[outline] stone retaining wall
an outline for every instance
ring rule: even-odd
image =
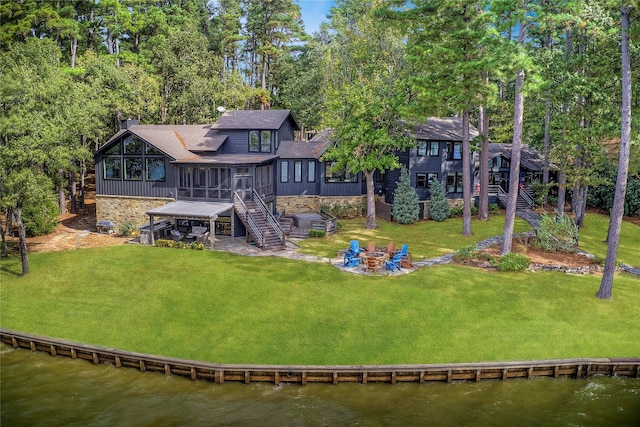
[[[306,213],[319,212],[322,205],[348,204],[354,206],[359,206],[366,202],[366,196],[328,196],[306,195],[302,195],[298,196],[277,196],[276,209],[279,212],[284,212],[288,214],[297,213]]]
[[[121,196],[96,195],[96,221],[105,220],[110,220],[116,223],[116,228],[121,225],[129,221],[136,226],[144,225],[149,223],[149,218],[146,212],[153,209],[174,201],[174,198],[161,198],[143,197]]]

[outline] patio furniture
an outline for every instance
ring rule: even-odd
[[[173,228],[170,232],[170,236],[172,240],[176,241],[180,241],[182,239],[182,235],[178,230],[174,229]]]
[[[401,269],[400,265],[392,259],[385,261],[385,263],[386,269],[391,271],[392,273],[395,269],[396,270],[400,271]]]
[[[370,271],[377,272],[380,263],[379,259],[372,257],[368,257],[370,258],[366,258],[366,267],[365,271],[368,272]]]
[[[360,254],[361,252],[359,246],[359,240],[352,240],[349,248],[344,253],[344,261],[343,266],[353,267],[360,264]]]
[[[388,247],[387,251],[390,258],[394,255],[393,254],[396,250],[395,244],[394,242],[390,242],[388,246]]]
[[[391,271],[397,270],[400,271],[403,264],[406,268],[410,262],[409,257],[408,248],[408,244],[404,244],[399,251],[395,251],[388,261],[386,261],[386,268]]]
[[[368,242],[367,245],[367,252],[375,252],[376,250],[375,242]]]
[[[115,233],[115,229],[116,225],[113,221],[109,220],[100,220],[96,222],[96,228],[100,235],[104,230],[106,234],[111,234]]]

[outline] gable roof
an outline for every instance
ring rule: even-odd
[[[292,115],[290,110],[233,110],[227,111],[220,116],[212,128],[220,130],[278,130],[285,120],[289,119],[296,131],[299,127]]]
[[[126,130],[122,130],[115,134],[103,147],[105,147],[113,141],[128,132],[135,135],[154,146],[169,156],[177,160],[189,158],[193,158],[195,153],[208,152],[216,152],[228,137],[225,135],[221,135],[209,125],[197,124],[199,125],[135,125]]]
[[[544,156],[537,150],[527,145],[522,145],[521,150],[521,165],[525,168],[532,171],[542,171],[544,168]],[[501,156],[507,159],[511,160],[511,154],[512,144],[507,144],[489,143],[489,159],[492,159]],[[556,166],[550,163],[549,166],[550,170],[557,170]]]
[[[418,139],[444,141],[463,141],[463,133],[462,118],[457,118],[453,117],[445,118],[429,117],[426,124],[420,124],[415,126],[414,131],[414,137]],[[478,136],[479,132],[476,127],[470,124],[470,138],[472,139]]]

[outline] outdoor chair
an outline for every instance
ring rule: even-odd
[[[370,271],[377,272],[377,271],[379,267],[379,263],[378,259],[374,258],[367,258],[366,261],[366,271],[368,272]]]
[[[400,271],[401,269],[400,264],[396,262],[392,259],[385,261],[386,269],[391,271],[392,273],[395,269],[396,270]]]
[[[389,258],[392,258],[394,253],[396,250],[396,248],[394,242],[390,242],[388,245],[387,252],[389,256]]]
[[[375,242],[368,242],[367,247],[367,252],[375,252],[376,250]]]
[[[411,257],[408,251],[408,244],[404,244],[399,251],[394,252],[393,256],[391,257],[393,262],[400,266],[408,268],[412,266]]]
[[[170,232],[170,236],[172,240],[177,241],[181,240],[182,239],[182,235],[178,230],[174,229],[173,228]]]
[[[352,240],[349,248],[344,253],[344,261],[343,266],[353,267],[360,264],[360,255],[359,240]]]

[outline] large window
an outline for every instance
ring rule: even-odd
[[[418,148],[417,152],[418,156],[439,156],[439,142],[435,141],[418,140]]]
[[[281,176],[280,181],[284,183],[287,182],[288,182],[288,161],[282,161],[281,166]]]
[[[263,131],[255,130],[250,130],[249,133],[249,152],[260,152],[267,153],[271,152],[272,138],[275,146],[277,150],[278,142],[278,131],[261,130]]]
[[[501,156],[499,156],[489,160],[489,166],[491,169],[498,168],[510,168],[510,161],[506,159]]]
[[[143,181],[165,181],[166,177],[165,157],[158,149],[151,145],[144,142],[132,134],[120,141],[116,143],[104,151],[105,156],[103,160],[103,175],[104,179],[112,180]]]
[[[462,173],[448,173],[447,178],[447,193],[462,193]]]
[[[120,180],[122,177],[122,161],[120,157],[105,157],[103,161],[104,175],[104,179],[115,179]]]
[[[448,142],[447,145],[447,160],[461,160],[462,158],[462,143],[460,142]]]
[[[231,168],[214,168],[194,167],[188,166],[179,168],[179,185],[178,192],[180,196],[195,198],[226,199],[231,199]]]
[[[358,182],[357,174],[353,174],[345,170],[331,170],[336,162],[325,162],[325,182],[330,183],[341,183]]]

